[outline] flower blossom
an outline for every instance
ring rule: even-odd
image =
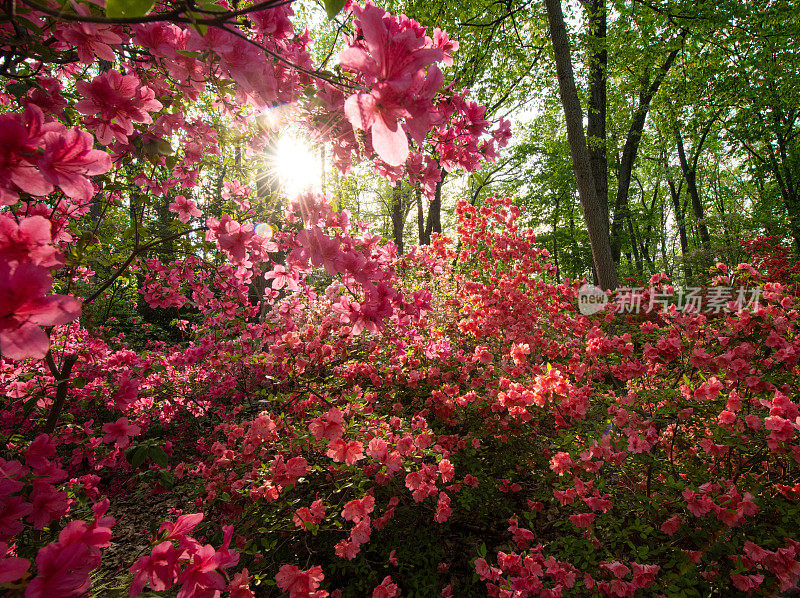
[[[172,203],[168,205],[169,210],[179,215],[178,218],[182,223],[188,223],[191,217],[199,217],[204,213],[197,208],[196,202],[181,195],[177,195]]]
[[[68,295],[47,295],[52,288],[52,278],[47,271],[30,263],[22,263],[12,270],[8,262],[1,262],[0,267],[0,351],[4,357],[13,359],[36,358],[43,358],[49,349],[49,339],[40,326],[54,326],[67,323],[79,315],[81,305],[79,301]]]
[[[390,166],[401,166],[410,154],[403,121],[408,126],[413,117],[419,118],[416,128],[431,124],[430,117],[424,113],[432,111],[415,104],[414,100],[424,105],[443,84],[443,75],[434,63],[445,59],[443,48],[433,47],[433,42],[410,26],[404,29],[381,9],[372,4],[362,8],[354,5],[353,12],[364,39],[341,51],[340,58],[341,67],[361,74],[371,86],[371,91],[353,94],[345,100],[345,114],[354,127],[371,132],[372,145],[379,156]]]
[[[322,597],[327,595],[327,592],[320,594],[316,593],[320,583],[325,578],[321,566],[314,566],[307,570],[301,570],[295,565],[284,564],[280,568],[275,577],[279,588],[288,592],[290,598],[301,598],[314,595]]]
[[[96,131],[98,142],[108,146],[114,139],[127,144],[128,138],[133,132],[133,123],[151,124],[153,122],[149,112],[160,110],[162,105],[155,97],[155,93],[150,87],[143,85],[137,76],[132,74],[124,75],[113,69],[94,77],[91,82],[77,81],[76,86],[77,92],[85,98],[75,104],[75,109],[87,116],[86,125]]]
[[[141,430],[139,426],[129,424],[127,417],[120,417],[116,422],[104,424],[102,429],[105,434],[103,438],[103,442],[108,443],[114,442],[119,448],[124,449],[129,445],[129,438],[138,435]]]

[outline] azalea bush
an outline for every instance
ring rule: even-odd
[[[314,139],[331,147],[333,163],[346,175],[357,161],[368,161],[391,182],[406,176],[431,198],[442,170],[475,170],[509,140],[508,122],[488,123],[485,109],[443,82],[457,44],[444,33],[370,5],[348,5],[351,27],[335,73],[314,71],[307,36],[294,31],[291,6],[274,1],[235,7],[223,2],[187,7],[78,3],[59,8],[30,1],[3,26],[0,180],[0,435],[0,588],[12,594],[43,597],[154,592],[180,596],[371,596],[774,595],[796,588],[800,579],[800,442],[796,384],[799,355],[795,286],[750,264],[718,264],[713,284],[763,286],[758,305],[729,305],[713,315],[667,309],[632,315],[613,307],[589,317],[576,311],[579,281],[556,283],[549,255],[519,223],[521,212],[508,198],[490,197],[479,207],[459,202],[457,238],[440,237],[403,255],[321,192],[266,197],[256,178],[261,154],[288,119],[305,123]],[[651,279],[654,292],[670,294],[666,276]],[[259,203],[274,202],[266,223]],[[131,503],[146,505],[143,520]]]

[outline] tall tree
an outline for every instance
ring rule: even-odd
[[[587,58],[589,65],[588,81],[589,87],[589,96],[587,116],[587,130],[589,158],[594,178],[598,200],[604,207],[608,219],[608,172],[606,139],[608,62],[607,39],[607,9],[605,0],[583,0],[583,4],[588,16],[588,39]]]
[[[618,276],[609,238],[607,211],[598,197],[583,126],[583,114],[575,84],[569,43],[560,0],[545,0],[561,99],[565,117],[571,158],[586,225],[590,237],[594,270],[599,284],[604,290],[615,289],[618,285]]]
[[[611,227],[612,250],[615,262],[619,260],[620,252],[620,235],[622,227],[628,212],[628,196],[631,179],[645,124],[652,100],[672,65],[680,49],[675,48],[671,51],[664,62],[658,69],[651,82],[649,71],[644,77],[639,95],[637,106],[632,118],[621,157],[618,175],[617,191]]]
[[[404,244],[403,239],[404,225],[406,213],[403,208],[403,192],[402,181],[398,179],[391,191],[390,210],[392,225],[392,234],[394,242],[397,248],[398,255],[404,255]]]
[[[677,153],[690,198],[694,214],[696,219],[702,247],[706,251],[711,250],[711,240],[705,218],[704,206],[701,200],[697,185],[697,164],[704,143],[711,128],[712,120],[703,132],[699,141],[696,145],[688,159],[686,153],[683,138],[677,125],[675,131]]]

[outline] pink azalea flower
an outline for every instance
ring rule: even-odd
[[[241,224],[231,219],[229,215],[224,214],[221,220],[218,221],[213,218],[207,218],[207,224],[209,229],[206,233],[206,239],[209,241],[215,241],[218,248],[226,253],[234,263],[243,264],[246,262],[248,256],[247,247],[254,235],[254,229],[252,224]]]
[[[363,447],[358,441],[352,441],[348,442],[340,438],[330,443],[326,454],[336,462],[343,462],[347,465],[352,465],[357,461],[363,458]]]
[[[51,221],[41,216],[34,216],[20,219],[19,225],[14,218],[7,214],[1,214],[0,219],[0,258],[14,265],[29,261],[35,265],[47,268],[53,268],[63,266],[63,258],[52,244],[51,227]]]
[[[33,160],[41,144],[41,137],[48,129],[63,130],[64,126],[59,123],[49,123],[45,125],[42,110],[29,104],[23,115],[13,114],[0,114],[0,205],[12,205],[19,199],[18,190],[37,196],[45,196],[53,190],[53,186],[37,168]]]
[[[131,371],[125,370],[119,377],[118,382],[119,386],[117,391],[114,395],[115,404],[118,409],[124,411],[133,403],[138,399],[139,381],[131,378]]]
[[[186,42],[190,32],[172,23],[156,22],[133,25],[132,29],[135,35],[136,43],[148,49],[153,55],[169,59],[164,62],[173,62],[181,58],[180,52],[186,50]]]
[[[433,40],[436,47],[442,50],[444,55],[442,61],[445,66],[453,66],[453,59],[450,53],[459,49],[459,42],[449,38],[447,32],[437,27],[433,32]]]
[[[230,598],[255,598],[255,594],[249,589],[250,578],[248,569],[245,569],[235,574],[232,579],[227,588],[230,593]]]
[[[83,544],[77,543],[64,546],[59,543],[52,543],[40,549],[36,557],[37,575],[28,586],[25,593],[26,598],[51,598],[55,596],[67,598],[77,598],[85,593],[92,584],[88,574],[101,563],[100,554]]]
[[[275,577],[279,588],[288,592],[290,598],[301,598],[310,595],[317,590],[321,581],[325,578],[321,566],[314,566],[307,570],[300,570],[297,566],[285,564],[281,566],[278,573]]]
[[[431,96],[444,80],[440,71],[434,66],[426,77],[423,69],[446,57],[442,48],[433,47],[431,40],[410,27],[400,31],[390,31],[391,18],[381,9],[372,4],[362,8],[354,5],[353,12],[364,39],[340,52],[340,63],[343,68],[362,74],[372,86],[370,92],[359,92],[348,97],[345,103],[345,114],[354,127],[371,131],[372,146],[381,158],[391,166],[398,166],[404,163],[409,153],[408,143],[402,120],[412,116],[407,97],[417,95],[408,92],[413,88],[423,96],[427,93]]]
[[[380,584],[373,589],[372,598],[395,598],[401,595],[399,588],[392,580],[390,576],[386,576]]]
[[[127,417],[120,417],[116,422],[104,424],[102,430],[106,433],[103,438],[103,442],[108,443],[114,442],[119,448],[124,449],[129,445],[129,438],[138,435],[141,430],[139,426],[129,424]]]
[[[64,324],[76,318],[80,312],[80,302],[72,297],[64,295],[46,295],[52,289],[52,278],[46,270],[29,263],[20,264],[13,271],[7,262],[0,262],[0,351],[4,357],[12,359],[43,358],[49,348],[49,338],[39,326],[52,326]]]
[[[50,598],[56,596],[67,598],[81,596],[89,589],[91,582],[88,574],[102,563],[99,548],[108,546],[111,535],[110,526],[114,525],[114,518],[103,516],[108,508],[108,501],[104,500],[94,505],[95,519],[91,524],[81,521],[71,521],[60,533],[58,542],[52,543],[39,550],[36,558],[37,576],[28,586],[25,593],[26,598]]]
[[[358,521],[350,533],[350,540],[354,543],[360,545],[368,542],[372,531],[370,518],[368,516]]]
[[[88,201],[94,194],[94,186],[85,176],[105,173],[110,170],[112,165],[109,155],[104,151],[92,149],[93,139],[89,133],[74,128],[61,132],[48,132],[43,136],[44,150],[37,163],[39,170],[49,183],[59,187],[68,197],[81,201]]]
[[[439,464],[439,472],[442,478],[442,482],[448,482],[452,480],[454,476],[455,471],[454,467],[451,462],[447,459],[442,459]]]
[[[389,452],[388,449],[388,445],[386,441],[379,438],[374,438],[368,443],[367,455],[381,462],[387,460]]]
[[[175,522],[164,521],[159,528],[159,533],[167,531],[167,539],[182,541],[204,518],[204,513],[196,513],[194,514],[188,514],[179,516]]]
[[[66,492],[57,491],[52,484],[39,480],[35,480],[33,485],[32,502],[32,511],[30,518],[34,525],[34,529],[42,529],[51,522],[59,519],[66,513],[68,508]]]
[[[129,596],[133,598],[139,595],[147,583],[154,591],[162,591],[168,589],[176,579],[181,566],[178,561],[180,554],[170,541],[165,541],[154,547],[150,555],[142,557],[130,568],[130,572],[135,574],[129,590]]]
[[[502,575],[502,571],[498,568],[489,566],[485,559],[481,558],[475,559],[475,566],[476,572],[481,579],[484,580],[496,581]]]
[[[612,573],[615,577],[619,579],[626,576],[630,573],[630,569],[626,566],[618,561],[609,562],[601,562],[601,567]]]
[[[45,469],[50,465],[50,460],[55,454],[56,450],[56,446],[54,441],[50,435],[44,433],[37,436],[25,452],[25,458],[26,464],[36,471]]]
[[[238,552],[230,549],[230,543],[233,537],[233,525],[222,526],[223,534],[223,541],[222,545],[218,551],[216,556],[219,568],[226,568],[234,566],[238,563],[240,557]]]
[[[272,279],[271,287],[275,290],[280,290],[284,288],[288,291],[292,292],[297,291],[300,289],[297,279],[292,271],[287,271],[283,265],[275,264],[272,269],[272,270],[264,274],[265,279]]]
[[[374,511],[375,500],[373,496],[368,495],[360,499],[352,500],[345,504],[341,514],[343,518],[350,521],[357,522],[366,517]]]
[[[220,564],[218,554],[210,544],[198,548],[193,554],[191,564],[179,574],[177,581],[182,586],[177,595],[178,598],[192,598],[196,596],[219,596],[219,591],[224,590],[226,585],[224,579],[220,573],[216,571]]]
[[[296,239],[303,249],[304,253],[310,258],[311,262],[314,266],[323,266],[329,274],[335,275],[341,271],[341,265],[343,257],[343,253],[340,247],[340,241],[327,235],[318,227],[315,226],[310,229],[305,229],[299,232]]]
[[[371,138],[373,147],[378,155],[388,164],[392,166],[402,165],[408,157],[409,151],[406,133],[401,124],[401,119],[411,116],[410,112],[399,104],[401,97],[392,88],[379,83],[370,93],[360,93],[349,96],[345,103],[345,113],[354,127],[371,131]]]
[[[569,516],[570,521],[577,527],[581,528],[588,527],[594,522],[595,517],[595,513],[584,513],[580,514],[575,514]]]
[[[749,575],[733,574],[731,576],[731,580],[735,587],[741,591],[744,591],[750,594],[759,588],[764,579],[764,576],[760,574],[753,574]]]
[[[324,438],[331,441],[341,438],[344,432],[344,428],[342,424],[343,420],[343,416],[340,410],[333,406],[326,414],[324,418],[316,418],[309,423],[309,429],[315,436],[318,439]]]
[[[314,500],[310,507],[302,507],[296,510],[293,520],[297,528],[307,529],[306,523],[317,525],[322,521],[325,512],[325,508],[321,500]]]
[[[452,513],[452,509],[450,507],[450,499],[448,495],[443,492],[440,492],[437,502],[437,510],[433,519],[438,523],[443,523],[449,518]]]
[[[121,36],[114,31],[115,27],[105,24],[83,23],[73,23],[69,24],[61,24],[56,28],[55,37],[73,46],[77,51],[80,62],[89,65],[94,63],[96,57],[111,62],[116,61],[116,56],[111,46],[120,44],[124,41]],[[82,4],[74,3],[73,6],[80,15],[89,16],[88,7]]]
[[[149,113],[161,109],[162,105],[155,97],[154,91],[145,85],[133,74],[123,75],[112,69],[95,77],[91,82],[77,80],[76,90],[85,98],[75,104],[75,109],[84,114],[93,118],[87,119],[86,125],[95,129],[99,143],[107,145],[115,138],[124,144],[133,132],[133,122],[148,124],[153,123]]]
[[[6,543],[0,543],[0,584],[15,581],[21,578],[28,570],[30,566],[30,560],[13,556],[10,556],[10,552]]]
[[[500,147],[505,147],[510,139],[512,135],[510,122],[505,119],[500,119],[498,127],[492,134],[493,139],[497,142]]]
[[[280,5],[273,8],[269,8],[265,10],[250,13],[250,17],[253,21],[257,30],[262,34],[268,36],[273,39],[285,39],[291,36],[294,32],[292,23],[290,17],[294,12],[290,5]]]
[[[36,106],[44,113],[52,115],[59,115],[63,114],[63,109],[67,106],[67,102],[61,93],[62,87],[57,79],[50,77],[39,77],[37,82],[40,87],[34,87],[29,90],[26,99],[27,104],[31,104]]]
[[[360,544],[353,542],[349,542],[345,540],[340,540],[335,546],[335,554],[341,558],[344,558],[348,560],[353,560],[357,556],[360,551]]]
[[[191,217],[199,217],[204,213],[197,208],[196,202],[181,195],[177,195],[174,202],[170,203],[168,207],[170,211],[178,214],[178,219],[183,223],[188,223]]]
[[[21,532],[24,528],[22,518],[31,513],[34,507],[29,503],[24,501],[23,497],[18,496],[4,496],[2,501],[0,501],[0,540],[7,540]]]
[[[560,476],[569,471],[575,464],[568,453],[564,452],[559,452],[550,459],[550,468]]]

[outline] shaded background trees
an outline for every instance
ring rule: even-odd
[[[716,261],[742,260],[741,240],[769,235],[800,250],[800,51],[795,34],[797,3],[787,0],[757,6],[732,2],[711,3],[589,0],[561,4],[579,101],[585,147],[599,218],[596,238],[609,241],[613,263],[603,267],[618,271],[620,280],[630,277],[641,279],[661,270],[688,283],[697,281]],[[463,3],[447,0],[438,3],[393,0],[381,3],[388,9],[447,30],[451,38],[462,42],[450,79],[471,88],[473,96],[488,107],[488,118],[510,117],[515,135],[512,145],[499,152],[495,162],[470,175],[444,172],[436,192],[442,203],[418,197],[412,185],[397,196],[389,187],[375,193],[385,214],[383,234],[402,242],[406,251],[414,242],[428,243],[428,233],[449,228],[448,211],[460,197],[476,205],[491,193],[509,194],[528,209],[527,219],[536,225],[541,243],[549,248],[558,267],[558,278],[598,277],[592,262],[592,236],[583,219],[563,108],[560,102],[551,34],[544,0]],[[330,29],[329,41],[349,28],[345,21],[324,25]]]

